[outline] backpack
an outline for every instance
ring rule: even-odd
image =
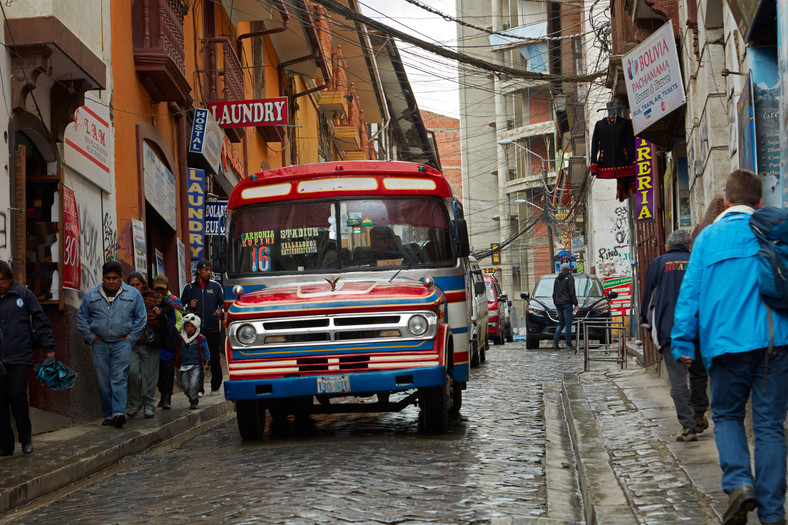
[[[767,307],[788,313],[788,209],[778,208],[769,206],[758,209],[754,212],[749,220],[749,224],[760,245],[758,253],[758,272],[759,292]]]

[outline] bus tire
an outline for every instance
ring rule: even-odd
[[[419,403],[421,410],[422,427],[424,432],[432,434],[442,434],[448,431],[449,424],[450,384],[450,378],[446,377],[446,384],[438,386],[419,388]]]
[[[470,364],[471,368],[475,368],[479,366],[481,361],[481,355],[482,349],[480,344],[478,340],[472,340],[471,343],[471,360]]]
[[[247,441],[254,441],[262,439],[265,426],[265,407],[257,400],[236,400],[236,417],[239,430],[242,440]]]
[[[536,336],[528,335],[526,337],[526,348],[529,349],[534,349],[539,348],[540,341],[539,340]]]
[[[481,345],[479,349],[479,357],[480,363],[484,363],[486,360],[486,351],[488,347],[488,342],[485,340],[484,344]]]

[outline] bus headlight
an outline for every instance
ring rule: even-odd
[[[421,336],[425,334],[429,328],[429,323],[426,317],[422,315],[413,315],[408,321],[408,330],[415,336]]]
[[[247,345],[253,344],[255,341],[257,336],[257,332],[253,326],[248,324],[244,324],[237,329],[236,333],[236,337],[240,343]]]

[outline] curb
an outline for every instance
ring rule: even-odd
[[[593,525],[600,523],[638,523],[610,463],[610,458],[605,447],[603,438],[590,405],[576,375],[565,375],[562,384],[562,397],[568,425],[577,462],[578,483],[583,503],[583,512],[586,524]]]
[[[128,456],[136,454],[185,432],[197,428],[225,415],[234,410],[234,402],[225,400],[197,411],[187,412],[182,416],[158,426],[138,429],[130,432],[126,431],[128,435],[120,436],[108,446],[104,443],[93,446],[71,457],[60,458],[61,466],[48,469],[42,469],[23,479],[13,481],[12,486],[0,489],[0,515],[97,473],[112,466]]]

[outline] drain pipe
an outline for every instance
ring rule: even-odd
[[[281,27],[274,28],[256,32],[251,32],[240,35],[236,38],[239,43],[243,39],[274,34],[287,30],[290,17],[288,9],[282,0],[273,0],[277,5],[277,9],[282,16],[283,24]]]

